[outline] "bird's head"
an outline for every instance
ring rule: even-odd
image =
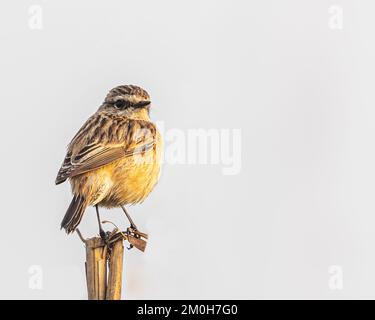
[[[128,117],[141,118],[147,115],[148,118],[150,105],[151,103],[149,94],[143,89],[137,86],[133,85],[121,85],[110,90],[105,99],[105,100],[99,110],[104,110],[113,113],[121,114]]]

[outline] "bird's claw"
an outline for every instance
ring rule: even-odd
[[[127,230],[128,234],[129,234],[138,239],[143,238],[148,239],[148,235],[146,233],[140,232],[137,228],[131,227],[130,226]]]
[[[106,245],[108,246],[109,244],[109,242],[111,234],[109,231],[105,232],[102,228],[99,233],[101,238]]]
[[[128,240],[130,244],[130,245],[128,248],[129,250],[134,247],[142,251],[144,251],[147,243],[146,242],[144,239],[148,239],[148,235],[139,231],[138,230],[131,227],[130,226],[127,230]]]

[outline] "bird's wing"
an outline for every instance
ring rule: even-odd
[[[155,141],[156,127],[150,122],[142,120],[136,120],[99,112],[90,117],[89,119],[78,132],[69,145],[67,154],[56,178],[56,184],[60,184],[67,179],[99,168],[119,159],[136,155],[141,155],[154,147]]]

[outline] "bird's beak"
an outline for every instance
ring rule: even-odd
[[[147,106],[152,102],[148,100],[143,100],[145,101],[141,101],[135,104],[136,109],[137,108],[141,108]]]

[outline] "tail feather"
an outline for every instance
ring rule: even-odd
[[[74,196],[66,213],[61,223],[61,228],[64,228],[68,234],[72,232],[76,229],[80,222],[82,218],[86,208],[87,207],[85,199],[81,196]]]

